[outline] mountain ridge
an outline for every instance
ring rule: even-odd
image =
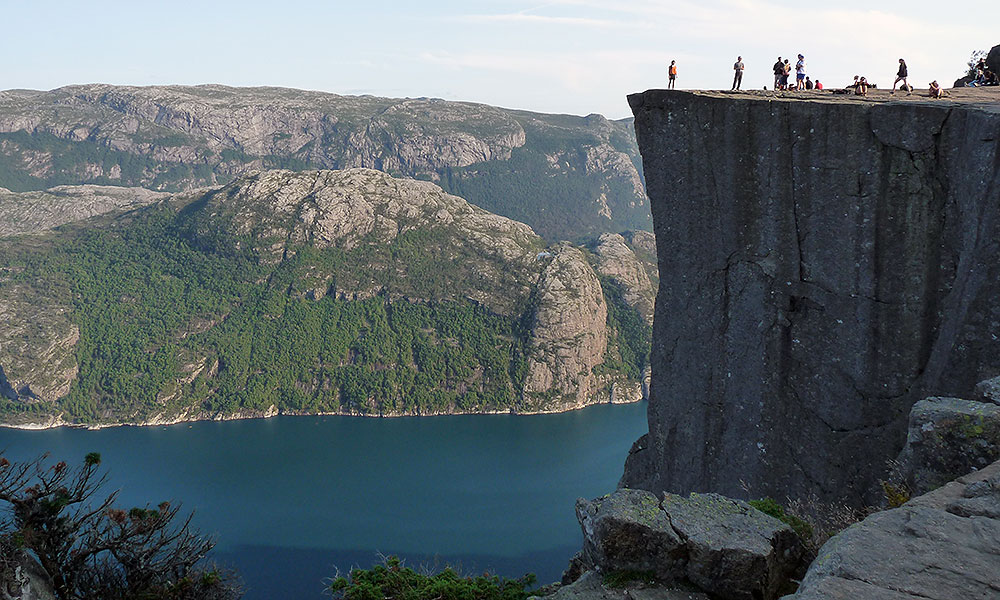
[[[396,99],[367,96],[346,96],[285,88],[233,88],[219,85],[138,87],[92,84],[68,86],[48,91],[0,91],[0,163],[0,186],[17,191],[39,190],[62,184],[113,184],[173,192],[225,183],[252,170],[277,168],[304,169],[374,168],[395,175],[429,180],[487,210],[525,222],[550,241],[596,237],[602,233],[651,228],[634,134],[628,121],[610,121],[600,116],[550,115],[473,103],[421,98]]]

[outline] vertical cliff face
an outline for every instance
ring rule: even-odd
[[[649,434],[637,443],[627,462],[623,485],[654,490],[713,491],[742,496],[744,481],[751,495],[797,496],[808,493],[860,503],[903,444],[909,407],[924,396],[969,394],[976,382],[1000,372],[1000,96],[993,91],[959,92],[949,100],[838,97],[819,93],[790,98],[771,95],[650,91],[630,96],[654,220],[660,276],[654,328]]]

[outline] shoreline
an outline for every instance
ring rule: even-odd
[[[31,431],[42,431],[61,428],[95,430],[119,427],[143,427],[170,426],[209,421],[217,422],[262,419],[268,419],[279,416],[300,417],[340,416],[345,417],[380,418],[425,417],[479,415],[504,415],[527,416],[568,413],[600,405],[624,405],[645,401],[645,396],[636,399],[624,400],[606,400],[588,403],[563,409],[528,411],[499,410],[493,411],[456,411],[452,412],[375,414],[352,412],[299,412],[293,411],[283,412],[274,405],[264,411],[253,413],[236,413],[228,415],[212,415],[204,414],[192,417],[186,413],[167,419],[158,414],[147,421],[88,424],[67,422],[62,419],[62,415],[53,416],[48,422],[36,422],[16,424],[8,423],[0,423],[0,429],[13,429]]]

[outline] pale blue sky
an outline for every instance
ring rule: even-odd
[[[2,0],[6,28],[0,42],[4,63],[0,73],[0,88],[49,89],[74,83],[275,85],[350,94],[443,97],[547,112],[600,113],[615,119],[629,115],[625,94],[665,85],[665,66],[674,58],[679,64],[678,88],[730,88],[733,61],[739,53],[747,66],[744,89],[771,84],[770,68],[777,57],[805,53],[810,74],[841,87],[859,73],[882,85],[891,84],[899,56],[907,59],[915,86],[923,88],[932,78],[948,85],[958,76],[971,51],[1000,44],[1000,31],[989,24],[1000,21],[1000,2],[971,0],[951,5],[940,0],[890,1],[832,0],[825,2],[778,0],[641,0],[463,1],[425,0],[421,2],[287,0],[279,2],[213,0],[160,2],[105,0]]]

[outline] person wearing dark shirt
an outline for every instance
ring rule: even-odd
[[[894,82],[890,93],[894,95],[896,84],[902,81],[903,85],[902,87],[906,89],[909,96],[912,93],[907,82],[908,71],[907,66],[903,58],[899,58],[899,67],[896,78]]]
[[[779,55],[777,62],[773,65],[774,81],[774,89],[777,90],[781,87],[782,80],[782,76],[784,72],[784,64],[781,57]]]
[[[741,56],[738,56],[736,63],[734,65],[734,79],[733,83],[732,90],[739,90],[741,85],[744,68],[744,64],[742,60]]]
[[[810,90],[814,89],[814,85],[810,78],[807,76],[805,80],[805,88],[806,90]]]

